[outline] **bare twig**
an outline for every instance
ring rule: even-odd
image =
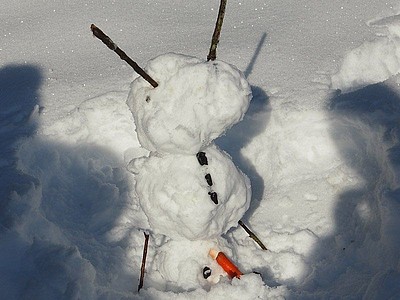
[[[225,11],[227,0],[221,0],[217,19],[214,31],[212,38],[211,45],[208,56],[207,57],[207,61],[214,61],[216,58],[216,50],[219,40],[219,38],[223,22]]]
[[[148,246],[149,236],[149,234],[145,233],[144,232],[145,240],[143,250],[142,261],[141,268],[140,279],[138,287],[138,293],[143,286],[144,282],[144,280],[145,266],[146,262]]]
[[[249,234],[250,238],[251,238],[264,250],[268,250],[258,237],[240,220],[238,222],[241,227]]]
[[[155,88],[158,86],[158,83],[149,76],[138,64],[134,61],[123,51],[101,30],[96,26],[93,24],[91,24],[91,30],[95,36],[101,40],[107,47],[117,53],[121,59],[125,61],[141,76],[147,81]]]

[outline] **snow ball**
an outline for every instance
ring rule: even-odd
[[[220,266],[208,255],[209,249],[216,246],[216,241],[204,240],[193,241],[185,240],[176,241],[170,240],[157,249],[155,260],[153,264],[154,268],[160,273],[162,278],[172,287],[179,287],[179,289],[188,290],[209,286],[210,284],[208,280],[203,275],[203,270],[206,266],[210,268],[212,274],[222,275],[224,272]]]
[[[139,77],[133,81],[127,103],[134,117],[138,138],[142,146],[151,151],[157,151],[161,153],[177,153],[194,154],[207,146],[215,139],[236,123],[242,119],[248,107],[251,97],[251,89],[243,75],[236,67],[221,61],[212,61],[206,62],[200,59],[179,54],[168,53],[155,58],[147,63],[146,72],[160,85],[154,89],[147,81]]]
[[[141,163],[136,176],[136,189],[142,209],[148,218],[151,229],[156,233],[165,235],[175,239],[186,239],[193,240],[215,238],[226,232],[230,228],[237,225],[238,221],[248,209],[251,195],[249,179],[235,166],[228,155],[222,152],[215,146],[210,146],[204,150],[209,161],[207,166],[201,166],[194,155],[161,155],[153,152],[148,159]],[[211,189],[218,194],[218,205],[211,200],[209,193]],[[213,186],[209,186],[205,178],[206,173],[212,176]]]

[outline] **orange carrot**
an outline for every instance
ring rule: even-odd
[[[233,264],[223,252],[219,252],[214,249],[209,250],[209,254],[212,258],[216,260],[219,265],[223,268],[230,278],[237,277],[235,278],[239,278],[241,277],[239,276],[244,274],[239,270],[237,266]]]

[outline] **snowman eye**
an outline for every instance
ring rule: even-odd
[[[147,103],[150,102],[151,98],[150,100],[150,96],[146,96],[146,100],[145,100]]]
[[[211,276],[212,271],[211,270],[210,268],[206,266],[206,267],[203,268],[203,275],[204,279],[206,279]]]

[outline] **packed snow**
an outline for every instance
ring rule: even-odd
[[[359,0],[349,1],[228,1],[226,13],[215,64],[205,61],[220,1],[144,1],[126,2],[104,1],[57,1],[37,3],[5,0],[2,4],[0,47],[0,125],[0,196],[0,292],[4,299],[336,299],[396,299],[400,297],[400,76],[399,57],[400,7],[396,1]],[[121,60],[98,40],[91,37],[90,23],[98,25],[128,54],[159,81],[161,89],[154,89],[143,81]],[[224,252],[241,270],[242,276],[230,279],[208,253],[211,248]],[[150,233],[144,288],[137,292],[144,241],[144,233]],[[269,250],[262,250],[237,223],[240,218],[264,243]],[[202,167],[196,158],[197,151],[205,151],[210,164]],[[201,274],[206,265],[213,271],[207,280]],[[208,193],[216,190],[219,205],[212,202]],[[167,108],[175,113],[176,118],[165,120]],[[203,177],[209,173],[213,178],[211,187]],[[182,131],[175,130],[182,120],[187,121]],[[165,62],[171,62],[172,73],[165,68]],[[198,194],[181,198],[182,192]],[[225,113],[222,123],[215,119]],[[225,108],[211,111],[220,104]]]

